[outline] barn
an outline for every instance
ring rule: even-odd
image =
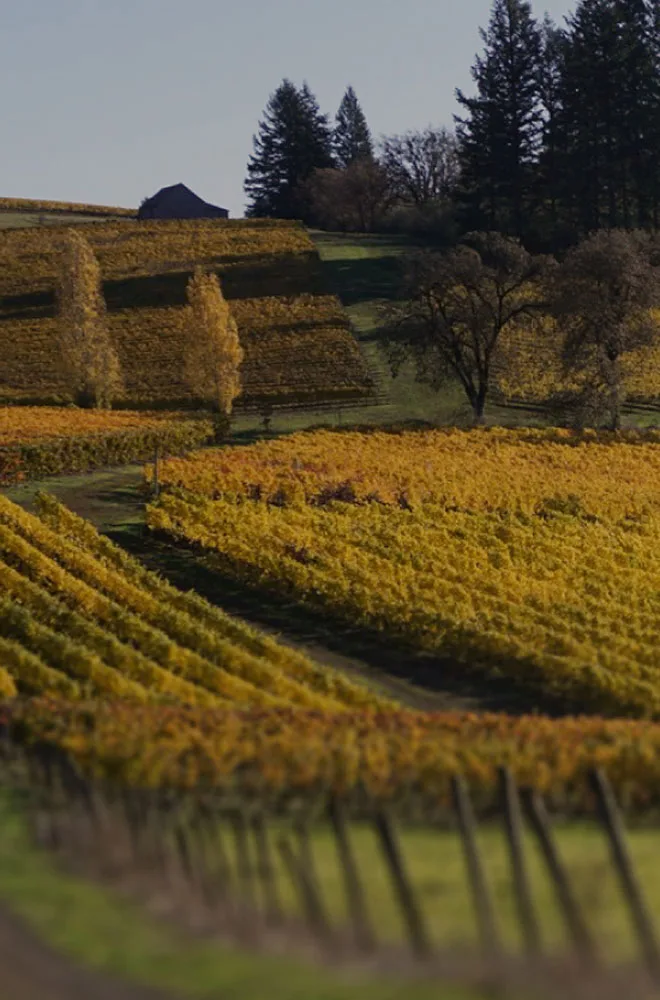
[[[228,218],[230,213],[226,209],[207,203],[182,183],[163,188],[150,198],[144,200],[138,209],[138,219],[182,219],[205,218]]]

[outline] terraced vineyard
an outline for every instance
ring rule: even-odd
[[[339,299],[327,293],[317,252],[300,224],[267,220],[139,222],[128,220],[95,223],[84,230],[101,263],[110,330],[122,363],[127,391],[126,405],[191,405],[190,391],[184,380],[184,329],[187,280],[195,264],[203,264],[220,274],[224,292],[235,312],[246,356],[242,370],[243,392],[239,406],[362,399],[373,391],[373,382]],[[0,398],[6,401],[62,402],[68,397],[57,372],[55,338],[56,323],[54,289],[57,256],[65,230],[55,227],[7,230],[0,235],[0,332],[6,345],[0,377]]]

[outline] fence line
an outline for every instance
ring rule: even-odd
[[[6,743],[0,779],[22,798],[36,839],[47,849],[78,863],[123,873],[150,875],[187,894],[210,919],[230,920],[247,934],[257,926],[287,929],[301,926],[322,949],[330,952],[345,946],[368,957],[387,947],[370,912],[369,899],[351,841],[351,828],[343,802],[335,796],[328,801],[320,817],[334,842],[337,876],[346,904],[346,924],[334,921],[318,875],[308,817],[271,814],[263,807],[228,805],[201,790],[180,798],[171,793],[113,787],[84,778],[64,755],[38,747],[28,751]],[[603,962],[560,855],[544,798],[529,788],[518,789],[508,768],[500,769],[499,810],[524,954],[529,958],[544,957],[538,915],[535,908],[524,842],[525,827],[534,835],[575,954],[586,969],[603,969]],[[606,776],[599,770],[591,774],[599,821],[609,843],[612,861],[628,909],[641,960],[651,980],[660,987],[660,952],[657,935],[628,848],[621,815]],[[411,879],[396,820],[380,807],[364,817],[375,837],[405,931],[410,955],[423,961],[437,953],[419,892]],[[478,842],[478,826],[467,785],[459,775],[452,780],[453,808],[463,853],[482,957],[497,966],[506,951],[497,923],[497,901],[490,894]],[[286,912],[284,879],[297,900],[302,918]]]

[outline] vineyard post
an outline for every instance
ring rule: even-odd
[[[208,828],[213,836],[213,841],[215,845],[216,857],[219,869],[216,884],[222,902],[226,905],[230,905],[234,894],[235,883],[227,850],[223,831],[218,818],[214,826],[212,813],[208,820]]]
[[[499,944],[492,901],[488,888],[476,838],[476,822],[469,794],[464,781],[460,776],[453,776],[452,781],[452,790],[455,810],[457,815],[470,886],[475,908],[481,941],[485,952],[491,956],[499,953]]]
[[[230,818],[231,825],[233,830],[236,853],[238,883],[242,897],[240,902],[250,907],[254,907],[255,901],[252,861],[250,855],[249,828],[245,808],[240,807],[233,812]]]
[[[375,814],[374,824],[390,873],[397,898],[403,912],[413,950],[418,955],[423,957],[429,954],[431,950],[428,936],[414,890],[405,867],[401,850],[390,816],[382,809]]]
[[[549,819],[542,796],[529,787],[523,790],[523,800],[530,823],[535,834],[556,892],[559,903],[574,943],[580,956],[592,965],[596,963],[596,952],[594,942],[571,888],[567,872],[560,858],[553,840]]]
[[[632,862],[626,841],[622,820],[609,780],[601,769],[596,769],[590,773],[590,780],[595,793],[602,823],[607,834],[612,857],[642,950],[649,971],[655,981],[660,981],[660,952],[651,917],[647,908]]]
[[[299,896],[308,924],[321,940],[331,940],[331,929],[316,882],[305,864],[303,855],[297,855],[288,836],[282,834],[277,841],[277,846],[296,890]]]
[[[264,905],[264,915],[267,923],[276,923],[281,917],[282,913],[272,856],[268,830],[263,813],[259,812],[252,817],[252,828],[255,842],[257,859],[257,871],[261,884],[261,888]]]
[[[154,463],[153,486],[153,494],[156,499],[159,495],[159,444],[156,442],[154,453]]]
[[[174,835],[176,847],[181,874],[186,885],[194,890],[196,887],[195,868],[192,855],[189,833],[189,826],[185,817],[179,817],[175,819],[174,828]]]
[[[190,822],[190,839],[192,847],[192,852],[196,861],[196,869],[199,886],[200,901],[207,910],[212,910],[215,902],[214,883],[213,873],[211,869],[207,839],[205,833],[204,811],[202,805],[197,801],[194,806]]]
[[[504,766],[499,772],[501,794],[516,900],[526,950],[531,956],[540,952],[540,930],[534,906],[527,868],[525,862],[523,847],[523,833],[520,801],[517,788],[510,770]]]
[[[359,947],[366,951],[372,950],[375,942],[373,930],[369,920],[363,887],[359,877],[358,869],[350,841],[343,807],[339,799],[333,797],[329,805],[329,815],[337,843],[339,857],[344,879],[345,891],[356,940]]]

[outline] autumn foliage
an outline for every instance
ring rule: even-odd
[[[189,330],[186,354],[186,375],[193,393],[226,417],[230,416],[234,399],[241,393],[239,369],[244,355],[239,339],[237,323],[223,294],[217,274],[204,272],[199,266],[187,285]]]
[[[64,375],[74,399],[79,405],[106,408],[122,393],[123,383],[118,355],[111,341],[106,319],[106,310],[101,283],[101,270],[92,248],[82,234],[71,228],[63,242],[58,289],[59,322],[58,327],[58,346]]]

